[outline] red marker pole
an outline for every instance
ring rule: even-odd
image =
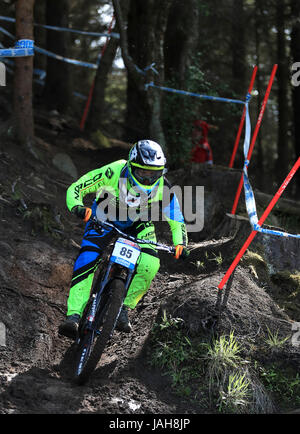
[[[252,139],[250,147],[248,153],[247,160],[250,161],[259,130],[261,125],[263,116],[266,108],[266,106],[269,96],[273,83],[278,66],[276,63],[273,68],[272,72],[267,89],[265,95],[260,112]],[[238,188],[236,194],[231,214],[235,214],[239,200],[241,192],[243,185],[243,174],[242,174]]]
[[[86,120],[89,110],[93,95],[95,84],[95,78],[94,78],[90,89],[87,101],[82,118],[81,119],[80,126],[80,130],[83,131],[84,129]],[[101,55],[100,60],[103,55],[106,49],[108,43],[108,39],[110,38],[107,37],[106,41],[101,51]],[[108,34],[111,33],[114,20],[114,15],[113,17],[108,30]]]
[[[240,139],[244,125],[246,112],[245,106],[243,112],[238,131],[236,138],[232,155],[230,160],[229,167],[230,168],[234,167],[233,166],[236,154],[240,140]],[[257,66],[255,66],[253,70],[251,79],[250,84],[248,89],[248,93],[251,93],[253,88],[257,72]]]
[[[259,221],[257,222],[260,227],[264,222],[268,216],[282,194],[300,166],[300,156],[297,161],[284,181],[266,209]],[[248,238],[231,265],[220,283],[218,287],[221,291],[239,262],[245,252],[256,235],[257,231],[253,230],[250,234]]]

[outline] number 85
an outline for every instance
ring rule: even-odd
[[[125,248],[127,247],[122,247],[122,249],[120,251],[120,255],[122,256],[126,256],[127,258],[131,258],[132,256],[132,250]]]

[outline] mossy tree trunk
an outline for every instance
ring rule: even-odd
[[[244,98],[247,90],[246,79],[246,42],[245,38],[246,26],[245,27],[246,22],[244,8],[244,0],[233,0],[232,17],[232,31],[231,35],[232,57],[232,67],[233,85],[233,89],[240,98]]]
[[[166,80],[175,79],[179,89],[186,89],[186,84],[187,72],[189,67],[193,61],[193,57],[196,53],[196,48],[198,40],[199,18],[199,9],[197,0],[187,0],[183,2],[180,0],[175,0],[171,6],[167,24],[164,45],[165,72]]]
[[[294,18],[291,35],[291,52],[292,58],[294,63],[300,62],[300,4],[299,0],[292,0],[291,4],[292,8],[291,14]],[[292,89],[292,106],[293,110],[294,130],[294,147],[296,159],[300,156],[300,121],[299,123],[300,116],[300,91],[299,76],[295,87],[295,84]],[[297,193],[298,198],[300,194],[300,172],[296,173]],[[299,71],[299,68],[296,70]]]
[[[173,0],[166,0],[162,2],[157,0],[147,0],[143,1],[133,0],[129,2],[122,1],[122,11],[118,0],[113,0],[116,18],[120,34],[120,43],[122,51],[122,56],[128,73],[127,106],[126,124],[127,130],[125,139],[132,142],[144,138],[148,138],[156,141],[165,147],[165,139],[161,121],[161,92],[152,88],[145,90],[145,84],[152,81],[159,85],[163,85],[164,81],[164,38],[169,10]],[[141,73],[136,67],[142,70],[152,64],[153,62],[159,74],[157,76],[151,68],[146,74]],[[126,27],[126,17],[128,17],[128,31]]]
[[[71,96],[71,83],[70,66],[66,63],[47,56],[47,72],[44,92],[44,96],[46,104],[49,109],[55,109],[62,112],[66,112],[69,108]],[[60,1],[47,0],[46,7],[46,21],[47,25],[62,27],[68,27],[69,19],[69,0],[58,0]],[[56,54],[66,57],[68,57],[68,48],[70,45],[70,37],[68,33],[49,30],[47,32],[46,45],[48,50]]]
[[[97,71],[94,83],[93,84],[93,89],[92,100],[87,119],[86,126],[86,130],[90,133],[94,132],[101,129],[101,123],[104,118],[106,113],[105,102],[105,91],[109,74],[111,70],[113,62],[114,61],[119,43],[118,39],[114,38],[110,38],[103,53],[102,54]],[[117,32],[117,28],[113,28],[112,32]]]
[[[288,96],[288,72],[289,70],[286,49],[287,51],[286,42],[286,35],[285,31],[286,27],[286,20],[285,16],[287,7],[285,0],[278,0],[276,8],[277,36],[277,47],[278,69],[278,93],[277,97],[278,101],[278,123],[277,156],[276,169],[278,179],[278,183],[282,181],[288,172],[288,164],[291,160],[289,155],[290,153],[288,147],[288,119],[289,115]]]
[[[33,63],[33,56],[26,57],[20,57],[15,59],[14,95],[14,116],[17,138],[21,144],[31,145],[34,138],[34,122],[33,118],[32,89]],[[33,31],[33,18],[34,0],[18,0],[16,4],[16,39],[19,40],[23,39],[34,40]]]

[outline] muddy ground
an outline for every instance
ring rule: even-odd
[[[232,245],[229,238],[190,241],[190,248],[195,247],[188,261],[179,263],[166,255],[161,257],[161,268],[149,291],[135,310],[129,313],[133,331],[128,335],[117,331],[89,383],[79,387],[72,382],[69,356],[70,340],[57,335],[58,326],[64,318],[73,262],[77,255],[84,225],[68,212],[65,205],[65,192],[73,178],[51,164],[54,155],[62,152],[71,156],[79,175],[116,159],[126,157],[128,152],[127,146],[98,150],[90,148],[77,131],[51,128],[35,144],[39,160],[7,138],[0,143],[0,321],[5,325],[5,340],[0,347],[0,414],[79,413],[122,414],[190,414],[219,413],[216,407],[204,406],[200,400],[178,394],[172,386],[170,378],[160,369],[151,365],[151,344],[149,336],[154,323],[159,323],[164,311],[171,317],[184,319],[186,332],[191,339],[205,339],[235,330],[247,356],[255,357],[260,363],[283,362],[296,372],[299,367],[300,349],[289,340],[280,352],[270,354],[262,345],[267,329],[280,330],[280,336],[291,336],[292,324],[299,318],[284,310],[278,303],[270,282],[261,282],[249,266],[238,266],[233,278],[222,292],[216,290],[233,257]],[[297,407],[291,400],[290,409],[276,401],[272,412],[286,412]],[[161,241],[169,239],[164,227],[158,229]],[[222,261],[215,260],[221,251]]]

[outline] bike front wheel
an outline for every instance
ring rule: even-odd
[[[93,330],[88,330],[81,339],[79,344],[78,355],[76,363],[75,378],[76,383],[80,385],[84,384],[89,378],[92,373],[95,369],[105,349],[105,348],[113,333],[117,318],[123,303],[125,288],[124,282],[119,279],[114,279],[109,285],[108,290],[109,296],[104,306],[100,306],[99,315],[104,315],[100,319],[101,325],[100,329],[97,333]]]

